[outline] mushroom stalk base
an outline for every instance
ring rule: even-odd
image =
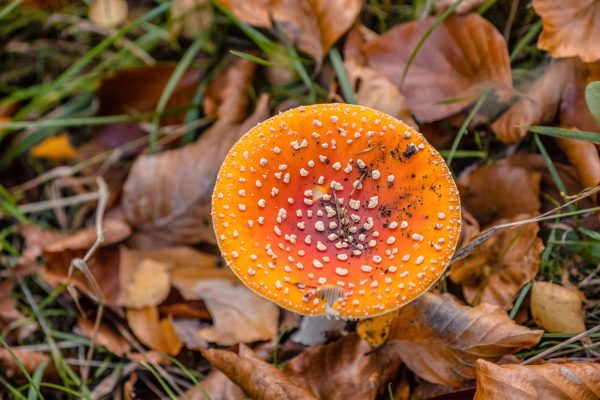
[[[323,316],[307,316],[303,317],[299,330],[292,335],[291,338],[294,342],[308,346],[322,344],[327,340],[326,333],[329,332],[342,330],[347,322],[336,317],[333,318],[327,314]]]

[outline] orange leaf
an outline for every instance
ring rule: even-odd
[[[540,16],[543,24],[543,30],[538,40],[538,48],[549,51],[553,57],[565,57],[578,56],[585,62],[593,62],[600,59],[600,43],[597,39],[600,35],[600,26],[597,22],[600,17],[600,3],[596,0],[570,0],[566,2],[558,2],[554,0],[533,0],[533,7]]]
[[[495,361],[508,354],[512,354],[535,345],[542,338],[543,330],[531,330],[512,321],[505,312],[498,307],[487,304],[471,307],[459,304],[451,294],[438,295],[430,292],[401,309],[393,324],[388,343],[397,351],[402,360],[415,374],[431,382],[453,387],[458,387],[475,377],[475,361],[480,358]]]
[[[464,16],[451,15],[431,34],[417,54],[400,90],[406,97],[410,108],[419,122],[435,121],[449,116],[466,108],[481,95],[481,90],[485,88],[496,88],[500,97],[504,98],[512,94],[512,83],[507,46],[505,40],[492,24],[477,14],[469,14]],[[437,17],[431,17],[424,20],[406,23],[399,26],[367,44],[365,48],[369,66],[382,73],[396,85],[400,85],[407,62],[418,42],[435,21]]]
[[[182,344],[177,335],[170,319],[160,319],[157,308],[155,307],[148,307],[140,309],[127,309],[126,313],[128,325],[140,341],[152,349],[161,352],[172,355],[176,355],[181,351]]]
[[[600,364],[588,362],[576,363],[532,365],[523,366],[519,365],[498,365],[482,360],[477,360],[477,388],[474,400],[494,400],[517,399],[527,400],[542,399],[565,400],[591,400],[600,398]]]
[[[68,134],[63,133],[58,135],[47,138],[32,148],[31,153],[32,156],[38,158],[43,158],[55,161],[70,160],[75,157],[76,153],[75,149],[70,145]]]

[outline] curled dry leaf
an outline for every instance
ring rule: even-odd
[[[350,334],[332,343],[308,348],[284,366],[284,373],[297,385],[308,389],[321,399],[339,400],[346,399],[375,399],[378,393],[385,391],[388,383],[393,380],[400,366],[400,358],[394,353],[382,348],[374,350],[356,334]]]
[[[591,400],[600,398],[600,364],[589,362],[557,364],[529,365],[525,366],[517,365],[497,365],[480,359],[477,363],[477,388],[474,400],[534,399],[579,400]]]
[[[141,155],[135,161],[125,184],[122,200],[123,212],[126,218],[133,226],[158,243],[193,243],[201,241],[215,242],[210,213],[212,189],[220,166],[230,148],[246,131],[267,116],[267,98],[262,96],[254,113],[242,123],[229,119],[217,122],[211,127],[194,143],[184,147],[154,155]],[[237,100],[233,103],[237,106],[245,106],[247,99],[246,87],[252,78],[255,66],[247,60],[239,60],[225,73],[234,75],[241,74],[244,78],[240,80],[230,79],[237,84],[241,81],[246,83],[233,89],[223,88],[230,96],[246,99],[246,101]],[[230,110],[225,108],[232,105],[232,101],[225,101],[220,106],[218,114],[226,112],[239,116],[239,109]]]
[[[177,355],[183,346],[174,329],[172,321],[168,318],[160,319],[157,308],[155,307],[147,307],[140,309],[127,309],[126,314],[128,325],[139,340],[153,350],[172,355]]]
[[[497,88],[497,93],[502,98],[512,95],[512,83],[507,46],[502,36],[492,24],[476,13],[463,16],[450,16],[431,34],[418,53],[406,77],[401,93],[406,96],[409,107],[419,122],[428,122],[445,118],[466,108],[482,94],[484,88]],[[364,49],[370,67],[380,72],[396,85],[401,85],[404,69],[413,50],[426,31],[435,21],[435,16],[423,20],[403,24],[365,45]]]
[[[273,20],[275,29],[281,30],[289,41],[297,45],[299,49],[310,55],[319,63],[331,47],[352,25],[360,12],[362,4],[361,0],[260,0],[260,4],[250,3],[245,0],[227,0],[222,2],[241,20],[251,25],[262,27],[270,27]]]
[[[581,182],[584,186],[593,187],[597,186],[600,182],[600,157],[597,148],[593,143],[579,140],[563,139],[557,139],[558,144],[565,153],[568,159],[578,172]]]
[[[539,199],[541,174],[519,165],[514,165],[511,159],[505,159],[490,165],[486,164],[467,170],[460,175],[457,181],[462,203],[483,226],[499,218],[509,218],[521,213],[535,214],[539,211],[541,204]]]
[[[515,143],[527,134],[526,126],[549,123],[555,118],[563,91],[571,79],[573,67],[575,62],[571,59],[554,61],[536,81],[532,84],[524,95],[492,124],[492,129],[501,141],[508,144]]]
[[[451,265],[450,277],[454,282],[462,285],[465,298],[471,304],[487,303],[497,305],[504,309],[510,309],[521,287],[535,278],[539,269],[540,259],[544,247],[541,240],[537,235],[539,228],[537,222],[515,229],[501,231],[489,239],[480,246],[469,256]],[[519,214],[511,218],[499,220],[491,224],[488,228],[497,225],[530,218],[531,214]]]
[[[577,56],[585,62],[593,62],[600,59],[600,43],[596,39],[600,34],[600,27],[597,22],[600,18],[600,4],[595,0],[573,0],[563,3],[558,3],[553,0],[533,0],[533,7],[542,19],[543,29],[538,41],[538,48],[548,51],[555,58]]]
[[[258,358],[249,348],[240,343],[238,353],[224,350],[211,349],[203,350],[202,355],[216,368],[222,372],[235,383],[252,399],[262,399],[269,400],[273,399],[290,400],[316,400],[316,397],[302,387],[292,383],[288,377],[280,370]]]
[[[243,343],[273,339],[277,334],[279,311],[276,305],[255,294],[246,287],[224,280],[209,279],[197,282],[194,288],[195,298],[203,300],[213,319],[213,326],[198,331],[198,336],[207,341],[227,346]]]
[[[545,330],[550,332],[565,333],[580,333],[585,331],[584,314],[582,307],[581,294],[578,290],[561,286],[547,282],[534,282],[531,295],[531,312],[536,324]]]
[[[496,361],[502,357],[536,345],[541,338],[543,331],[530,329],[518,325],[499,307],[488,304],[471,307],[459,304],[451,294],[441,294],[427,293],[401,309],[392,326],[389,343],[406,365],[416,374],[422,378],[431,382],[453,387],[458,387],[475,377],[475,360],[480,359]]]
[[[114,28],[122,24],[127,19],[128,11],[128,5],[126,0],[94,0],[89,10],[89,18],[93,23],[102,28]]]
[[[94,254],[88,266],[91,273],[98,284],[105,303],[110,304],[116,304],[119,291],[119,276],[116,272],[119,264],[119,249],[114,244],[124,240],[131,234],[131,228],[124,222],[117,219],[110,219],[103,222],[105,240]],[[46,261],[44,267],[40,272],[40,277],[51,285],[67,284],[69,267],[73,258],[82,258],[96,240],[96,227],[90,226],[70,236],[63,236],[43,247],[43,255]],[[94,299],[95,293],[91,285],[82,273],[75,270],[72,283],[79,289]]]

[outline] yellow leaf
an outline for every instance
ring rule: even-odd
[[[71,145],[67,134],[63,133],[46,139],[34,147],[31,151],[31,156],[38,158],[43,158],[55,161],[68,160],[72,159],[76,156],[76,151]]]
[[[380,316],[359,320],[356,329],[360,337],[372,346],[375,347],[379,346],[385,342],[389,334],[391,325],[395,317],[398,313],[398,311],[394,311]]]

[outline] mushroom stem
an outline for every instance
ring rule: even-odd
[[[328,315],[323,316],[306,316],[302,319],[299,330],[292,335],[291,338],[294,342],[308,346],[321,344],[326,341],[326,333],[329,332],[338,331],[343,329],[347,321],[337,318],[338,317],[332,318]]]

